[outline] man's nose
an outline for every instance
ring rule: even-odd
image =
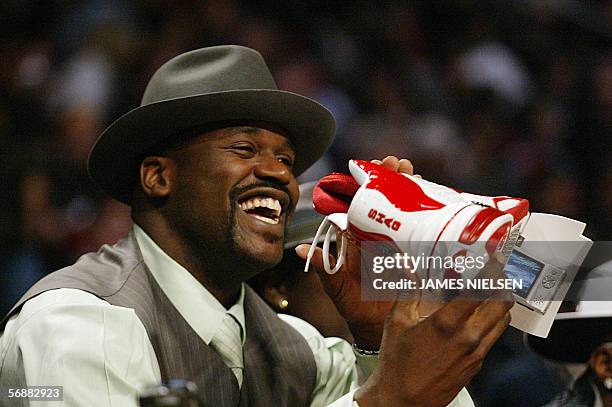
[[[283,184],[289,184],[294,178],[293,173],[290,167],[280,161],[275,157],[261,157],[261,160],[255,165],[254,172],[255,176],[260,179],[279,182]]]

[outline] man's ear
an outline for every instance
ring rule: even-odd
[[[150,156],[143,159],[140,166],[140,185],[143,192],[147,197],[154,199],[166,198],[171,194],[176,178],[177,169],[175,161],[168,157],[156,156]]]
[[[607,378],[612,377],[612,349],[602,346],[601,346],[594,350],[590,357],[589,364],[591,368],[596,375],[602,382]]]

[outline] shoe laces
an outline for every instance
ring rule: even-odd
[[[346,216],[346,214],[333,214],[325,217],[319,226],[309,250],[306,261],[304,272],[308,272],[311,260],[318,246],[318,243],[323,233],[325,233],[322,250],[323,264],[325,272],[331,275],[339,271],[344,263],[346,256],[346,252],[347,240],[343,233],[340,233],[340,243],[335,266],[332,269],[330,262],[330,243],[332,238],[338,235],[338,232],[344,231],[330,219],[330,216],[338,215],[341,216]]]

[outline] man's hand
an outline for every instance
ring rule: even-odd
[[[379,349],[382,338],[385,321],[395,302],[372,301],[364,302],[361,298],[361,278],[360,274],[361,262],[361,254],[359,243],[347,238],[347,252],[344,264],[338,272],[332,275],[325,273],[323,269],[322,251],[318,248],[310,263],[316,269],[325,290],[334,303],[340,314],[346,321],[358,347],[362,349],[375,350]],[[299,256],[305,258],[311,245],[300,245],[295,249]],[[330,263],[334,266],[334,259],[330,257]]]
[[[393,302],[365,302],[361,300],[361,263],[359,242],[348,239],[347,255],[343,267],[338,273],[330,275],[323,272],[322,251],[318,249],[310,263],[317,268],[324,287],[349,325],[358,347],[371,350],[380,349],[380,356],[377,368],[372,375],[356,393],[355,398],[362,407],[391,406],[446,406],[479,370],[485,356],[510,322],[509,310],[513,304],[512,293],[507,291],[496,291],[464,292],[450,301],[424,320],[419,319],[419,296],[413,300],[404,299]],[[412,174],[413,168],[409,160],[399,160],[395,157],[388,157],[381,161],[373,161],[393,170]],[[493,258],[485,266],[477,278],[503,278],[503,265]],[[296,248],[298,255],[305,259],[310,245],[301,245]]]
[[[490,291],[466,292],[449,302],[429,317],[422,321],[418,320],[418,301],[399,301],[395,303],[386,322],[378,367],[372,375],[354,395],[361,407],[394,406],[447,406],[479,370],[486,355],[491,347],[507,327],[510,321],[509,310],[513,304],[512,294],[508,291]],[[481,278],[498,278],[503,275],[503,265],[494,259],[489,261],[480,274]]]
[[[318,248],[310,262],[317,271],[325,289],[346,321],[355,339],[357,346],[363,349],[377,350],[380,346],[385,322],[395,302],[362,302],[361,297],[360,275],[361,263],[361,255],[359,243],[349,238],[348,243],[346,259],[340,271],[331,276],[323,271],[322,249]],[[399,159],[393,156],[389,156],[382,160],[372,160],[377,164],[382,165],[391,170],[413,175],[413,164],[408,159]],[[295,250],[301,258],[306,259],[310,245],[299,245]],[[334,264],[334,259],[330,259],[330,263]]]

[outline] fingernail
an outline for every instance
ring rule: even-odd
[[[295,247],[295,251],[298,255],[298,256],[302,257],[306,256],[310,248],[310,245],[308,244],[301,244]]]

